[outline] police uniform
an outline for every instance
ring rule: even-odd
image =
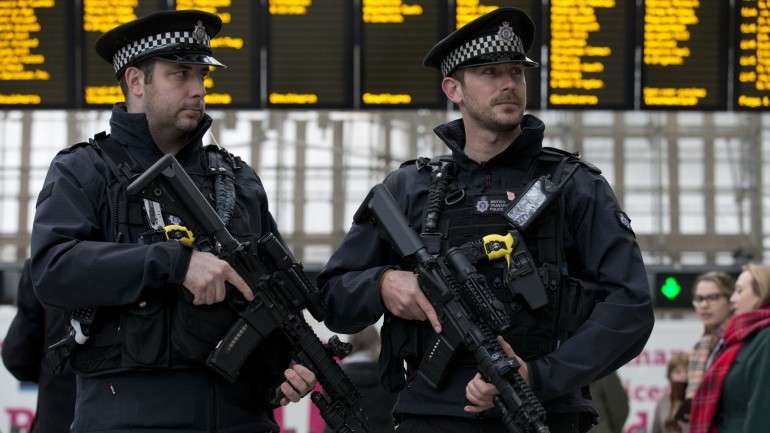
[[[608,183],[595,167],[566,152],[542,147],[545,125],[533,115],[523,116],[520,135],[504,151],[483,163],[474,162],[464,153],[465,131],[462,118],[437,127],[434,131],[451,151],[451,156],[407,162],[383,180],[412,226],[430,250],[444,251],[453,246],[466,246],[489,234],[504,234],[513,228],[502,214],[533,180],[544,176],[555,182],[564,181],[557,198],[521,233],[534,260],[535,270],[547,292],[548,304],[535,310],[510,290],[504,276],[504,260],[476,263],[497,296],[506,306],[513,323],[504,337],[528,364],[530,385],[547,410],[547,422],[553,433],[585,431],[595,419],[586,385],[625,364],[641,351],[652,329],[653,315],[644,265],[628,218],[619,206]],[[380,363],[385,384],[401,391],[394,413],[401,423],[398,431],[465,431],[506,432],[495,409],[479,415],[464,412],[465,388],[477,370],[472,356],[466,351],[455,352],[448,376],[436,390],[418,373],[419,362],[436,338],[429,323],[401,320],[385,310],[379,291],[382,276],[387,269],[410,269],[371,224],[354,224],[318,279],[328,301],[326,325],[335,332],[354,333],[385,315]],[[426,57],[426,65],[439,68],[445,76],[464,66],[503,63],[537,66],[525,53],[532,43],[533,23],[521,10],[503,7],[473,21],[437,44]],[[435,195],[438,169],[451,175],[442,194]]]
[[[195,307],[182,285],[193,252],[190,247],[164,237],[154,225],[147,206],[138,198],[126,196],[125,190],[129,182],[163,156],[151,136],[145,114],[128,113],[124,104],[117,104],[112,111],[110,135],[98,134],[93,140],[64,149],[52,161],[39,197],[32,235],[32,273],[38,297],[47,305],[80,313],[79,320],[88,325],[88,341],[73,348],[68,360],[78,373],[76,410],[72,432],[111,431],[191,431],[245,432],[278,431],[268,397],[283,380],[282,373],[289,363],[288,344],[278,333],[267,338],[260,347],[270,358],[250,357],[238,381],[233,384],[205,368],[204,359],[238,316],[230,302]],[[277,232],[260,179],[248,165],[222,148],[202,145],[202,138],[211,125],[211,118],[205,115],[195,131],[189,133],[186,145],[175,155],[182,166],[218,210],[236,239]],[[224,66],[212,57],[209,41],[222,25],[216,15],[195,11],[157,13],[112,29],[97,42],[97,51],[114,66],[118,78],[127,67],[153,57],[184,64]],[[159,209],[167,224],[185,224]]]

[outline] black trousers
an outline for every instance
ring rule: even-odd
[[[404,415],[398,425],[395,433],[509,433],[505,426],[498,419],[474,419],[454,417],[428,416]],[[581,433],[580,426],[580,414],[551,414],[546,421],[551,433]]]

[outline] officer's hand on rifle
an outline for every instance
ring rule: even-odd
[[[464,407],[465,411],[471,413],[478,413],[491,409],[494,405],[494,398],[498,393],[495,386],[485,381],[479,373],[476,374],[466,387],[466,398],[470,404]],[[528,369],[526,363],[519,357],[514,352],[512,348],[502,337],[498,336],[497,339],[507,356],[516,360],[520,365],[518,372],[528,384],[529,380]]]
[[[391,313],[400,318],[408,320],[429,320],[436,333],[441,333],[441,325],[435,310],[423,293],[418,284],[416,275],[412,272],[395,270],[386,270],[382,278],[380,292],[385,306]]]
[[[313,372],[300,364],[292,363],[291,367],[284,372],[285,379],[287,380],[280,385],[280,389],[284,397],[281,399],[280,403],[283,407],[290,402],[297,402],[315,387],[317,380]]]
[[[225,299],[226,289],[225,283],[231,283],[249,302],[255,298],[252,292],[246,283],[229,264],[210,253],[193,250],[183,285],[193,296],[193,304],[197,305],[218,303]]]

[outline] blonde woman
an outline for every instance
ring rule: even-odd
[[[691,433],[744,433],[767,432],[770,422],[770,266],[746,265],[737,280],[731,302],[736,315],[729,321],[724,337],[724,347],[708,370],[693,400],[691,418]]]

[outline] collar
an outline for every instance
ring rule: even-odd
[[[502,165],[527,167],[530,160],[539,154],[542,148],[542,142],[544,134],[544,123],[533,115],[527,114],[523,116],[521,124],[522,132],[506,149],[488,161],[480,164],[472,160],[464,153],[465,141],[465,132],[463,120],[459,119],[434,127],[434,133],[451,149],[454,162],[461,166],[489,166]]]
[[[120,103],[113,106],[110,122],[111,131],[110,136],[124,146],[130,149],[131,153],[139,157],[141,164],[145,169],[163,155],[151,136],[145,113],[127,113],[125,103]],[[187,142],[176,156],[179,161],[187,158],[201,148],[202,138],[206,131],[211,127],[212,119],[205,112],[203,117],[195,131],[190,134]]]

